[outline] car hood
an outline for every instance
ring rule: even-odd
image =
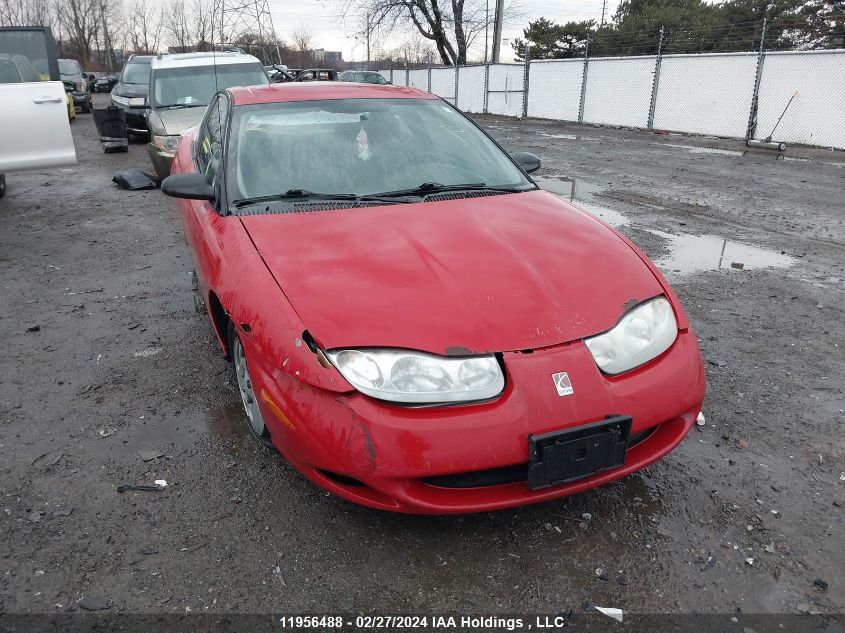
[[[147,97],[149,90],[149,86],[145,84],[134,84],[118,83],[113,91],[117,95],[129,97]]]
[[[180,135],[184,130],[197,124],[201,121],[206,109],[205,107],[191,107],[193,108],[169,109],[155,109],[154,112],[158,117],[164,129],[164,133],[168,135]]]
[[[490,197],[307,213],[242,216],[241,220],[259,252],[309,332],[324,348],[380,346],[418,349],[441,355],[534,349],[579,339],[612,328],[629,305],[662,293],[662,285],[638,254],[610,228],[586,213],[543,191],[533,191]]]

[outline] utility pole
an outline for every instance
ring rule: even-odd
[[[499,63],[500,55],[500,50],[502,35],[502,30],[504,7],[504,0],[496,0],[496,7],[494,29],[492,54],[491,55],[492,63]]]
[[[371,33],[370,24],[370,14],[368,11],[366,14],[366,38],[367,60],[366,68],[369,72],[370,68],[370,54],[370,31]]]
[[[489,37],[489,0],[486,0],[485,11],[485,46],[484,63],[487,64],[488,63]]]
[[[607,0],[603,0],[602,11],[600,25],[600,29],[603,28],[605,20],[606,8],[607,4]]]

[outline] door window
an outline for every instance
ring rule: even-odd
[[[14,73],[20,77],[19,81],[59,80],[60,78],[54,43],[51,30],[47,27],[5,27],[0,29],[0,58],[8,62],[4,76],[8,77],[12,75],[11,65],[15,66]]]
[[[228,100],[223,96],[217,95],[210,103],[199,133],[196,159],[201,172],[206,174],[210,182],[213,182],[217,174],[222,155],[223,138],[224,134],[228,109]]]

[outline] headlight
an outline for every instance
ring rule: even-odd
[[[75,83],[75,87],[76,91],[80,92],[84,92],[86,87],[86,85],[84,81],[80,81]]]
[[[153,135],[153,143],[155,146],[168,152],[175,152],[178,146],[179,136],[171,135]]]
[[[124,96],[118,95],[112,93],[111,98],[114,103],[125,106],[128,106],[129,102],[129,98]]]
[[[136,108],[144,108],[146,105],[146,99],[143,97],[128,98],[128,103],[129,107]]]
[[[358,391],[378,399],[404,403],[446,403],[484,400],[497,396],[504,389],[504,376],[497,360],[493,355],[466,357],[445,357],[413,351],[389,349],[330,350],[326,354],[337,369]]]
[[[604,373],[613,375],[622,373],[648,362],[668,349],[677,337],[677,325],[672,307],[667,299],[662,296],[639,305],[628,312],[614,328],[602,334],[584,340],[598,366]]]

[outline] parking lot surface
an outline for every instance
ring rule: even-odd
[[[560,501],[497,513],[438,518],[393,515],[359,508],[322,493],[249,435],[230,368],[220,354],[206,315],[195,310],[191,279],[192,263],[173,204],[158,191],[123,191],[111,183],[112,171],[133,166],[152,171],[143,143],[132,143],[127,154],[103,154],[90,115],[79,115],[72,127],[80,163],[74,168],[8,175],[8,196],[0,201],[0,327],[5,343],[0,374],[0,462],[3,474],[0,556],[0,613],[63,613],[79,609],[81,598],[96,599],[110,613],[297,612],[558,612],[593,603],[637,613],[841,613],[845,607],[845,392],[845,156],[840,152],[789,148],[784,159],[728,141],[488,117],[478,119],[506,149],[532,151],[544,160],[537,182],[619,227],[667,272],[699,337],[707,371],[706,426],[696,427],[679,448],[651,468],[610,485]],[[163,479],[168,485],[161,491],[118,490]],[[564,261],[551,274],[580,275]]]

